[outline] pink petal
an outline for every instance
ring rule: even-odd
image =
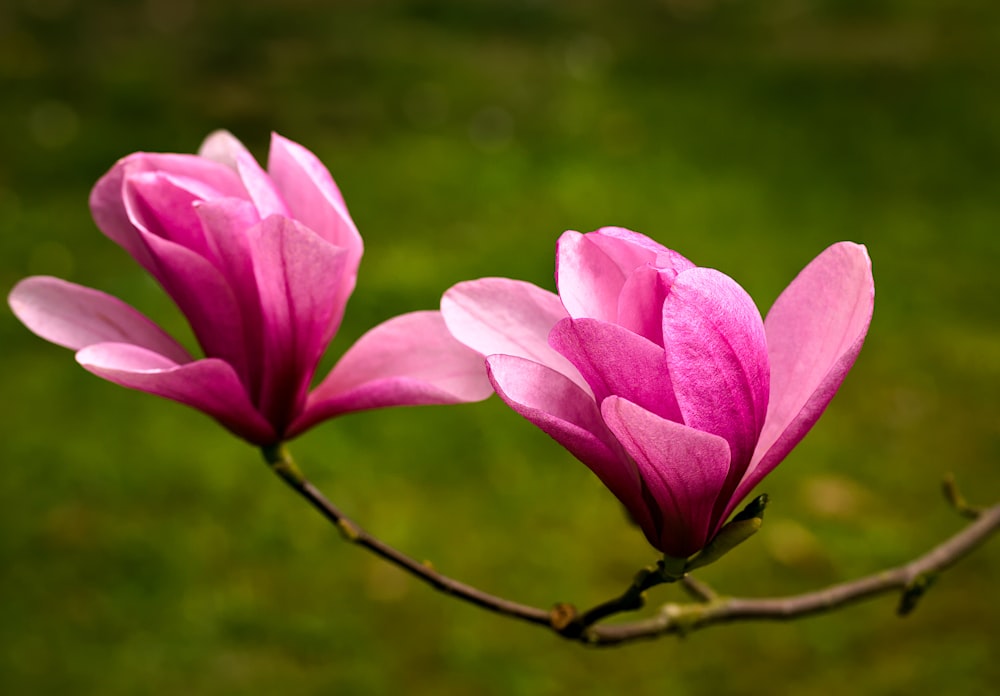
[[[636,269],[627,279],[619,295],[617,303],[617,323],[627,329],[662,347],[663,343],[663,331],[662,310],[663,304],[676,276],[676,272],[656,268],[652,266],[643,266]]]
[[[147,317],[117,298],[102,292],[52,277],[38,276],[22,280],[11,291],[8,300],[14,313],[28,328],[41,337],[58,345],[77,350],[93,344],[109,342],[128,343],[151,350],[179,363],[187,362],[191,359],[186,350]]]
[[[332,244],[347,249],[347,268],[351,270],[352,280],[363,251],[362,240],[349,214],[340,191],[327,169],[313,153],[300,145],[273,133],[269,152],[268,172],[289,208],[290,214]],[[345,290],[349,294],[353,288],[353,284]]]
[[[558,296],[529,283],[502,278],[485,278],[458,284],[449,289],[442,298],[441,311],[449,329],[458,340],[483,355],[502,354],[526,358],[546,366],[568,377],[582,389],[589,392],[589,386],[573,365],[548,344],[548,335],[554,325],[567,316]]]
[[[632,268],[624,269],[587,235],[569,231],[560,236],[557,247],[556,280],[560,298],[570,316],[576,318],[588,317],[614,323],[618,317],[618,296]]]
[[[251,200],[254,204],[261,219],[274,215],[290,217],[289,211],[274,183],[252,155],[247,152],[236,153],[236,160],[237,170]]]
[[[231,366],[220,360],[209,359],[179,364],[164,356],[138,346],[119,343],[101,343],[87,347],[77,353],[77,361],[90,372],[119,385],[164,397],[190,406],[211,416],[242,438],[259,445],[273,444],[277,438],[274,430],[252,406],[242,384]]]
[[[216,162],[192,155],[136,153],[119,161],[97,183],[90,194],[90,208],[95,221],[102,232],[123,248],[145,268],[149,268],[150,259],[138,231],[130,220],[125,206],[124,185],[126,177],[143,172],[160,171],[180,177],[200,181],[211,186],[217,196],[245,197],[246,193],[235,172]]]
[[[242,375],[247,375],[247,351],[252,348],[243,343],[245,335],[241,309],[232,287],[211,261],[191,250],[155,235],[142,232],[155,268],[151,272],[185,316],[207,357],[217,357],[229,363]]]
[[[677,252],[670,249],[642,234],[621,227],[604,227],[586,236],[604,251],[626,273],[641,266],[650,265],[664,271],[670,271],[671,278],[681,271],[696,267],[693,263]]]
[[[658,514],[652,515],[653,527],[643,529],[654,546],[673,558],[685,558],[703,547],[714,531],[713,512],[717,498],[726,481],[730,467],[730,451],[725,439],[659,417],[628,401],[617,397],[609,397],[601,407],[604,420],[636,464],[645,488]]]
[[[254,271],[248,232],[260,223],[256,207],[248,200],[232,198],[222,198],[198,203],[195,208],[209,246],[209,257],[233,295],[243,337],[232,342],[235,347],[242,347],[241,376],[253,396],[259,394],[266,356],[258,347],[264,344],[260,295]]]
[[[604,423],[600,411],[592,397],[565,376],[543,365],[518,357],[502,355],[493,355],[487,359],[491,380],[499,396],[515,411],[534,424],[564,447],[592,471],[626,507],[644,528],[650,523],[648,512],[642,502],[638,477],[634,467]]]
[[[189,249],[202,256],[209,257],[209,246],[194,206],[210,193],[195,180],[185,180],[172,177],[161,172],[144,172],[128,177],[124,184],[123,193],[132,224],[138,229]],[[155,267],[147,270],[155,271]]]
[[[729,443],[734,463],[732,489],[736,485],[749,462],[763,424],[767,407],[769,378],[767,348],[762,321],[753,301],[736,282],[714,269],[696,268],[678,274],[663,307],[666,360],[684,423],[690,427],[722,437]]]
[[[637,269],[650,266],[665,272],[665,278],[670,281],[679,271],[695,267],[690,261],[643,235],[621,228],[608,227],[584,235],[571,231],[564,233],[558,241],[556,274],[559,294],[569,314],[575,318],[587,317],[631,325],[631,321],[619,322],[621,302],[619,298],[629,278]],[[646,331],[636,331],[648,336]]]
[[[843,241],[829,247],[800,272],[772,306],[765,322],[771,371],[771,394],[765,424],[751,465],[734,497],[731,509],[798,444],[824,411],[856,359],[868,330],[873,312],[874,290],[870,259],[864,246]]]
[[[662,347],[620,326],[593,319],[564,319],[555,326],[549,336],[550,344],[570,361],[587,381],[598,404],[611,395],[623,397],[666,419],[680,421],[681,416],[666,365],[664,351]]]
[[[273,215],[248,232],[255,279],[260,292],[265,372],[258,404],[270,422],[281,428],[289,423],[293,415],[303,406],[308,386],[317,363],[338,326],[344,310],[337,297],[340,278],[345,271],[346,250],[333,246],[297,221]]]
[[[494,392],[487,378],[483,357],[460,343],[449,333],[439,312],[423,311],[398,316],[375,327],[360,338],[343,357],[319,386],[310,393],[304,413],[289,427],[288,437],[294,436],[321,421],[343,413],[391,406],[458,403],[483,400]]]
[[[208,135],[199,148],[198,156],[224,165],[237,172],[237,159],[242,155],[249,155],[250,153],[240,141],[227,130],[217,130]]]

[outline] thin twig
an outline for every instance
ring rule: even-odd
[[[388,562],[404,570],[438,590],[489,610],[536,624],[551,625],[552,620],[549,611],[497,597],[438,573],[429,563],[422,563],[402,553],[369,534],[346,516],[303,476],[284,447],[264,449],[264,456],[275,472],[291,487],[340,530],[345,539],[367,549]]]
[[[688,574],[680,582],[697,600],[693,603],[664,605],[655,617],[621,624],[598,626],[597,622],[615,614],[640,608],[644,602],[643,594],[646,589],[666,581],[654,566],[641,572],[623,594],[580,614],[570,604],[558,604],[549,611],[495,596],[439,573],[430,564],[418,562],[369,534],[346,516],[303,476],[283,446],[264,448],[264,456],[271,468],[292,488],[340,530],[345,539],[365,548],[438,590],[485,609],[530,623],[547,626],[562,637],[600,647],[616,645],[672,634],[683,634],[715,624],[755,620],[784,621],[828,611],[892,591],[901,591],[900,614],[909,613],[937,575],[970,553],[1000,529],[1000,504],[980,509],[972,523],[925,554],[904,565],[852,581],[839,584],[814,592],[780,598],[746,598],[724,597]]]

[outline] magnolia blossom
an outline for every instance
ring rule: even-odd
[[[385,406],[457,402],[484,399],[490,392],[479,355],[452,339],[437,311],[416,312],[391,319],[364,335],[314,390],[309,390],[318,361],[337,330],[354,286],[363,249],[361,238],[328,171],[309,150],[274,134],[266,172],[232,135],[219,131],[207,138],[198,155],[135,153],[119,161],[95,186],[89,199],[96,225],[155,278],[185,315],[205,356],[197,358],[143,314],[111,295],[52,277],[30,277],[18,283],[8,298],[14,313],[38,336],[77,351],[76,360],[87,370],[117,384],[166,397],[203,411],[252,444],[270,445],[295,436],[320,421],[342,413]]]
[[[751,297],[734,281],[719,271],[700,267],[645,236],[619,228],[606,228],[587,234],[566,231],[557,244],[557,295],[525,282],[495,277],[460,283],[445,293],[441,309],[449,328],[459,340],[485,355],[492,385],[504,401],[583,461],[630,511],[652,545],[672,558],[687,558],[710,542],[742,499],[779,464],[819,418],[858,355],[872,316],[874,291],[870,262],[865,247],[845,242],[831,246],[810,263],[784,291],[763,321]]]

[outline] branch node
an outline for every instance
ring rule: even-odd
[[[578,636],[582,631],[583,626],[577,621],[578,615],[577,609],[573,604],[567,603],[558,603],[552,607],[549,613],[549,621],[552,628],[558,633],[565,636]]]
[[[904,587],[897,610],[897,615],[902,617],[911,613],[916,607],[919,601],[931,586],[933,585],[937,578],[936,574],[927,573],[929,574],[919,574]]]
[[[336,526],[344,538],[348,541],[353,542],[357,542],[361,536],[362,533],[359,527],[351,521],[343,517],[342,517],[336,521]]]

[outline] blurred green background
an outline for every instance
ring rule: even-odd
[[[426,0],[422,2],[10,0],[0,6],[0,290],[29,274],[55,274],[117,294],[185,337],[183,321],[153,283],[88,219],[88,189],[117,158],[136,150],[191,152],[211,129],[228,127],[263,158],[271,129],[305,144],[325,161],[341,186],[367,246],[358,287],[326,366],[370,325],[403,311],[434,307],[449,284],[485,274],[523,278],[551,288],[554,241],[563,230],[627,225],[734,277],[766,308],[799,269],[828,244],[846,238],[869,245],[878,292],[873,326],[860,360],[817,428],[762,487],[774,500],[762,533],[701,576],[726,593],[761,596],[800,592],[904,562],[962,526],[937,493],[941,476],[952,469],[974,502],[1000,496],[1000,167],[1000,6],[988,0],[641,0],[630,3],[541,0]],[[858,694],[992,694],[998,682],[1000,548],[995,541],[947,573],[910,618],[897,619],[892,597],[791,624],[739,624],[609,651],[593,651],[443,597],[350,546],[268,472],[255,451],[192,410],[99,381],[76,366],[70,353],[36,339],[7,312],[0,317],[4,464],[0,469],[0,691],[6,694],[761,694],[826,694],[847,685]],[[387,541],[459,579],[530,604],[595,603],[618,591],[655,555],[588,470],[494,399],[483,404],[364,413],[325,424],[292,444],[303,468],[345,511]],[[652,604],[679,598],[676,589],[657,588]]]

